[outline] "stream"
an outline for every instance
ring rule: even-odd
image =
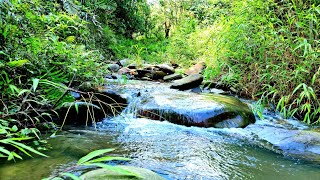
[[[120,115],[105,119],[97,124],[97,127],[71,127],[53,137],[47,139],[52,148],[46,153],[50,158],[39,157],[31,158],[13,163],[0,164],[0,180],[35,180],[50,176],[76,163],[79,158],[96,149],[115,148],[117,149],[109,155],[129,157],[133,160],[126,162],[113,162],[113,164],[120,164],[131,165],[149,169],[157,173],[165,179],[192,180],[248,179],[271,180],[277,179],[282,180],[308,179],[312,180],[320,179],[320,163],[308,161],[283,153],[262,139],[251,135],[255,130],[261,131],[255,127],[279,127],[287,129],[308,129],[308,126],[295,120],[284,120],[277,113],[265,111],[263,120],[256,117],[256,124],[247,128],[227,128],[223,129],[213,128],[189,127],[178,125],[165,121],[157,121],[136,117],[132,106],[129,105]],[[75,174],[82,174],[81,169]]]

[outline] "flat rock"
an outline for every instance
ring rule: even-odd
[[[262,140],[271,144],[271,147],[266,146],[265,143],[261,143],[264,147],[274,151],[279,151],[284,154],[303,159],[319,163],[320,161],[320,133],[313,131],[309,130],[293,129],[286,129],[282,127],[260,125],[258,124],[253,124],[246,127],[246,130],[252,134],[261,141]]]
[[[98,169],[90,171],[84,174],[80,177],[83,180],[140,180],[163,180],[165,179],[150,170],[142,168],[131,166],[116,166],[114,167],[118,167],[122,169],[138,175],[140,177],[138,177],[127,175],[122,174],[118,172],[112,171],[108,169]]]
[[[255,118],[252,112],[247,105],[238,100],[237,98],[219,95],[190,94],[189,92],[173,91],[160,92],[156,91],[150,94],[150,96],[142,101],[143,102],[138,108],[138,114],[142,117],[146,117],[152,119],[161,121],[166,120],[173,123],[181,125],[190,126],[208,127],[227,128],[244,127],[251,123],[255,123]]]
[[[205,68],[205,64],[204,62],[200,62],[196,64],[185,71],[185,74],[189,75],[194,74],[200,74]]]
[[[172,75],[168,75],[164,77],[163,78],[164,81],[170,81],[177,80],[183,78],[181,74],[170,74]]]
[[[196,87],[202,84],[203,79],[202,75],[198,74],[193,74],[179,80],[174,81],[170,88],[174,89],[185,90],[191,89]]]

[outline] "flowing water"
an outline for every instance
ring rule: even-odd
[[[28,180],[39,179],[47,177],[75,164],[78,159],[89,152],[97,149],[110,148],[117,148],[111,155],[129,157],[133,161],[125,162],[113,162],[141,167],[149,169],[157,173],[166,179],[177,179],[181,180],[188,179],[192,180],[231,179],[251,179],[292,180],[309,179],[311,180],[320,179],[320,165],[317,163],[312,163],[301,160],[272,151],[273,147],[267,148],[261,145],[266,142],[258,140],[251,136],[247,129],[241,129],[235,128],[227,129],[223,129],[192,127],[187,127],[173,124],[165,121],[163,122],[140,118],[136,118],[132,113],[132,106],[129,106],[122,114],[112,118],[107,119],[97,124],[97,128],[84,128],[78,127],[67,130],[54,137],[48,138],[48,142],[52,145],[52,149],[46,152],[51,157],[47,158],[38,157],[14,163],[8,163],[0,165],[0,180]],[[264,124],[265,127],[278,125],[290,129],[302,129],[308,127],[294,120],[283,120],[276,114],[266,112],[265,115],[265,120],[258,119],[256,124]],[[82,172],[79,170],[78,174]]]

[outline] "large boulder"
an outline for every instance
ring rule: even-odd
[[[170,88],[174,89],[185,90],[191,89],[196,87],[202,84],[203,79],[202,75],[198,74],[193,74],[184,78],[174,81]]]
[[[138,175],[139,177],[132,176],[128,175],[121,174],[120,172],[112,171],[108,169],[98,169],[90,171],[84,174],[80,177],[83,180],[140,180],[164,180],[164,178],[163,178],[157,174],[147,169],[131,166],[115,166],[122,169]]]
[[[176,91],[175,90],[162,92],[158,91],[151,93],[149,97],[142,101],[142,104],[138,108],[137,112],[139,116],[161,121],[165,120],[177,124],[189,126],[209,127],[224,128],[233,128],[244,127],[251,123],[255,123],[255,118],[249,107],[236,98],[222,95],[215,95],[191,94],[186,92]]]

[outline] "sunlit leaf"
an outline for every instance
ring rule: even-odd
[[[21,60],[11,61],[7,63],[7,65],[13,68],[20,67],[24,65],[29,62],[29,61],[25,59],[26,60]]]
[[[37,88],[39,83],[39,79],[35,78],[31,80],[33,81],[32,89],[34,93],[35,92]]]
[[[85,156],[80,159],[79,158],[78,164],[82,164],[90,160],[103,154],[111,152],[115,150],[116,149],[103,149],[101,150],[96,150],[92,152],[91,152],[87,155]]]

